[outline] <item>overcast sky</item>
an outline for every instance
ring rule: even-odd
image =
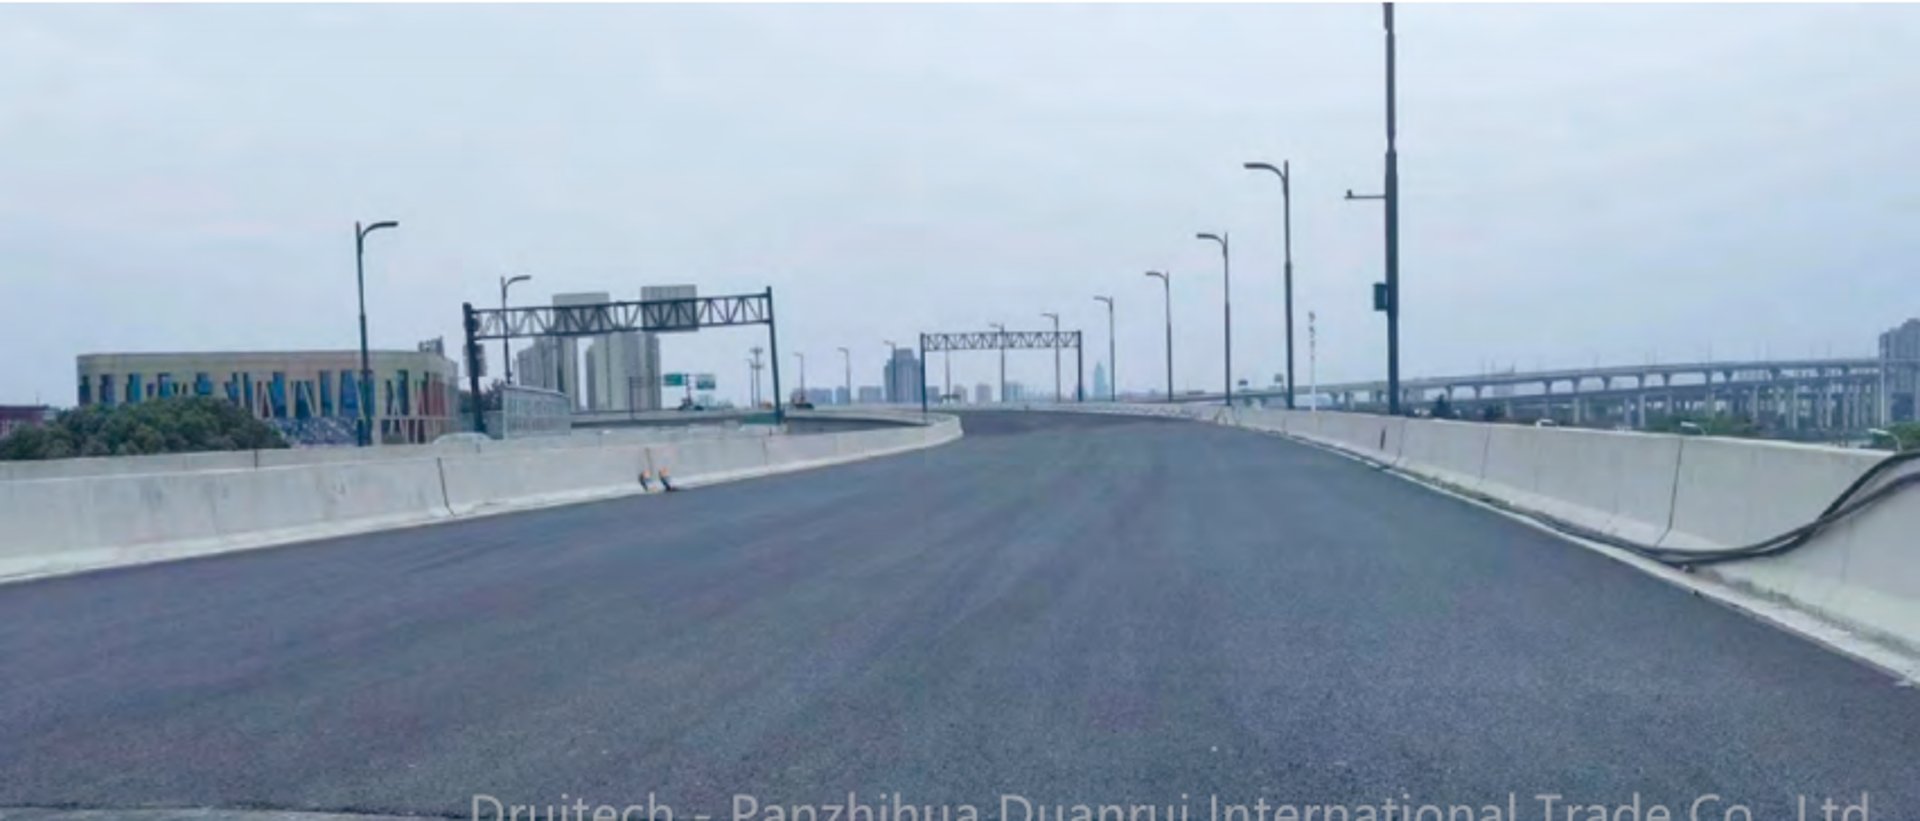
[[[1163,380],[1161,293],[1144,269],[1171,269],[1179,387],[1219,386],[1222,282],[1217,254],[1194,231],[1232,232],[1236,375],[1264,384],[1283,366],[1278,183],[1239,169],[1242,160],[1292,161],[1300,381],[1307,380],[1306,310],[1318,312],[1320,381],[1378,378],[1384,371],[1384,322],[1368,303],[1382,261],[1378,204],[1342,202],[1343,190],[1381,187],[1383,55],[1379,8],[1378,6],[0,7],[0,402],[73,402],[75,355],[110,351],[347,348],[357,345],[351,226],[355,219],[403,222],[369,241],[368,298],[376,348],[459,334],[459,303],[495,304],[500,274],[533,273],[515,301],[544,302],[553,291],[603,291],[635,299],[642,284],[696,283],[705,294],[776,289],[783,352],[805,351],[811,385],[841,384],[840,345],[854,349],[855,384],[877,383],[886,338],[909,344],[921,331],[1044,326],[1043,310],[1088,333],[1088,376],[1107,348],[1101,293],[1117,296],[1121,385],[1149,389]],[[1404,374],[1408,376],[1600,362],[1870,353],[1876,332],[1920,311],[1920,162],[1920,7],[1401,6],[1399,10]],[[670,340],[668,369],[718,372],[724,394],[744,398],[747,350],[765,335],[744,327]],[[1051,359],[1038,352],[1012,357],[1012,378],[1051,386]],[[955,357],[957,383],[995,379],[991,353]]]

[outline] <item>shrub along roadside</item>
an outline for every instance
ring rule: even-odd
[[[177,397],[109,407],[90,406],[64,411],[48,424],[19,429],[0,441],[0,460],[38,460],[93,456],[116,456],[182,452],[279,449],[289,446],[276,430],[230,402],[210,397]]]

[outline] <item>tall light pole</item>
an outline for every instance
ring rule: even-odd
[[[359,402],[361,413],[357,434],[357,444],[363,448],[372,444],[373,396],[364,290],[364,248],[366,235],[378,230],[398,227],[398,221],[380,221],[363,227],[357,220],[355,224],[356,244],[356,274],[358,291],[360,352]],[[471,400],[477,403],[481,401],[481,396],[475,395]],[[469,361],[469,368],[475,364]]]
[[[1377,195],[1356,195],[1351,189],[1346,192],[1347,200],[1383,200],[1385,208],[1385,281],[1379,285],[1375,300],[1375,309],[1386,313],[1388,338],[1388,400],[1389,414],[1400,414],[1398,323],[1400,304],[1398,282],[1399,245],[1398,238],[1398,188],[1395,99],[1395,43],[1393,3],[1383,3],[1386,62],[1386,143],[1384,182],[1384,193]]]
[[[845,383],[847,394],[847,404],[853,404],[853,389],[851,379],[850,350],[845,346],[837,348],[843,355],[843,361],[845,372]]]
[[[508,292],[511,285],[532,279],[531,275],[518,275],[510,278],[500,277],[501,307],[504,313],[508,307]],[[503,336],[502,340],[504,381],[508,384],[512,384],[512,366],[510,350],[510,340]]]
[[[1284,161],[1279,168],[1265,162],[1245,162],[1242,167],[1248,170],[1263,170],[1276,174],[1282,183],[1283,203],[1283,230],[1284,258],[1283,279],[1285,319],[1286,371],[1285,401],[1288,409],[1295,408],[1294,336],[1293,283],[1293,265],[1291,257],[1290,216],[1290,161]]]
[[[1059,343],[1059,314],[1050,312],[1042,312],[1041,316],[1052,321],[1054,335],[1052,341],[1052,345],[1055,356],[1055,373],[1056,393],[1055,400],[1056,404],[1062,403]]]
[[[1117,365],[1115,356],[1114,315],[1114,297],[1097,295],[1092,298],[1103,303],[1107,306],[1109,315],[1109,359],[1108,364],[1109,388],[1109,402],[1117,402]]]
[[[1174,397],[1173,360],[1172,352],[1173,340],[1171,320],[1170,273],[1159,271],[1146,271],[1145,276],[1159,278],[1163,283],[1163,291],[1165,295],[1166,335],[1166,401],[1171,403]]]
[[[1005,404],[1008,400],[1006,394],[1007,384],[1005,362],[1006,364],[1005,329],[1004,323],[987,323],[1000,335],[996,338],[999,343],[999,401]]]
[[[802,397],[806,397],[807,389],[805,366],[806,362],[805,353],[796,351],[794,354],[798,361],[799,390]]]
[[[1195,235],[1196,239],[1215,242],[1221,249],[1223,264],[1223,311],[1225,363],[1226,372],[1224,397],[1226,406],[1232,406],[1231,329],[1230,265],[1230,239],[1225,233],[1217,234],[1201,232]]]

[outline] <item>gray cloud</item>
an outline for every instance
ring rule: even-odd
[[[1280,368],[1278,186],[1237,168],[1243,159],[1293,160],[1298,303],[1320,313],[1322,380],[1377,376],[1385,343],[1366,291],[1380,270],[1379,209],[1339,201],[1343,189],[1377,189],[1381,147],[1380,20],[1376,6],[180,7],[0,8],[0,319],[12,344],[0,372],[0,399],[71,401],[72,356],[86,351],[353,346],[352,220],[400,218],[403,229],[374,238],[369,294],[376,345],[457,333],[459,302],[491,303],[500,273],[535,273],[530,295],[692,281],[710,292],[777,289],[785,349],[809,352],[811,384],[839,382],[838,344],[856,350],[856,383],[877,381],[882,339],[1002,322],[1040,328],[1039,311],[1060,310],[1103,352],[1104,316],[1092,293],[1120,298],[1122,383],[1158,385],[1160,295],[1140,270],[1171,267],[1182,386],[1219,384],[1219,270],[1194,230],[1232,230],[1235,239],[1236,365],[1259,383]],[[1916,115],[1920,11],[1904,7],[1419,6],[1400,9],[1406,371],[1417,374],[1603,360],[1867,350],[1875,330],[1920,311],[1913,287]],[[720,372],[726,392],[743,397],[748,330],[673,339],[669,366]],[[1039,354],[1015,359],[1014,378],[1050,384],[1051,362]],[[958,382],[992,381],[993,357],[955,359]]]

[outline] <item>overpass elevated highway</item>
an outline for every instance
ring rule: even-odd
[[[1726,415],[1742,418],[1787,436],[1863,429],[1920,418],[1920,360],[1870,357],[1731,360],[1616,365],[1524,371],[1515,370],[1406,379],[1401,385],[1403,407],[1417,411],[1441,397],[1470,418],[1491,411],[1510,419],[1553,419],[1568,425],[1648,427],[1650,420],[1663,415]],[[1321,408],[1384,412],[1389,390],[1384,380],[1321,384],[1312,388]],[[1255,387],[1235,390],[1236,402],[1278,406],[1285,401],[1283,388]],[[1219,391],[1195,391],[1175,396],[1175,403],[1222,402]],[[1300,408],[1314,405],[1304,386],[1295,400]]]
[[[1057,413],[965,413],[959,442],[899,456],[667,494],[613,500],[0,587],[0,808],[208,807],[469,817],[477,793],[514,805],[670,803],[679,818],[732,818],[737,794],[765,806],[859,801],[978,806],[981,818],[1040,821],[1039,806],[1120,803],[1187,807],[1183,821],[1210,821],[1210,803],[1518,803],[1523,818],[1540,818],[1540,792],[1588,803],[1686,806],[1707,794],[1751,806],[1753,818],[1792,818],[1798,796],[1871,802],[1873,818],[1920,818],[1920,696],[1893,677],[1534,528],[1322,449],[1237,429],[1174,420]],[[1002,815],[1006,794],[1028,799],[1033,813]]]

